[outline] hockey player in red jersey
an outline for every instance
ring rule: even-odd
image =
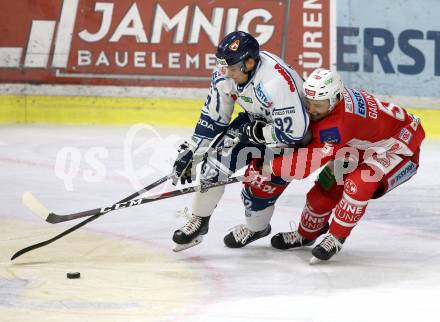
[[[425,135],[419,119],[398,106],[380,101],[365,91],[345,88],[336,72],[318,68],[308,77],[303,87],[306,105],[311,121],[310,127],[314,140],[305,148],[297,149],[293,153],[274,159],[271,165],[271,170],[273,174],[289,181],[304,178],[325,164],[314,185],[308,193],[306,202],[297,231],[278,233],[271,238],[272,246],[279,249],[295,248],[313,245],[319,235],[327,233],[324,238],[312,251],[312,263],[321,260],[327,260],[340,251],[344,242],[364,214],[370,199],[376,199],[408,180],[416,174],[419,164],[420,147]],[[264,180],[264,176],[253,181]],[[330,220],[334,208],[334,216]]]

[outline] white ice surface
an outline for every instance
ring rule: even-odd
[[[439,180],[440,141],[430,141],[423,144],[420,171],[414,178],[385,197],[371,202],[365,216],[345,244],[342,252],[329,262],[313,266],[308,265],[310,249],[283,252],[270,248],[270,238],[264,238],[242,249],[227,249],[221,241],[230,228],[245,221],[240,198],[240,183],[229,186],[211,221],[210,231],[200,245],[180,253],[172,252],[172,232],[183,224],[183,219],[175,216],[176,211],[191,205],[191,196],[174,198],[110,213],[54,243],[24,255],[13,262],[9,260],[12,254],[25,246],[51,238],[76,222],[50,225],[28,211],[20,202],[24,191],[32,191],[49,210],[64,214],[109,205],[168,173],[177,144],[191,133],[185,129],[143,129],[135,134],[133,145],[129,147],[129,128],[120,127],[1,126],[0,131],[0,202],[0,321],[263,321],[369,322],[374,321],[440,321],[440,197]],[[289,230],[289,221],[298,221],[305,199],[305,194],[313,183],[311,179],[292,183],[279,200],[272,222],[272,233]],[[55,169],[58,152],[65,147],[76,148],[82,157],[78,174],[67,187],[59,175],[76,170],[59,162],[58,178]],[[90,157],[95,151],[108,152],[107,158],[101,160],[104,178],[99,178]],[[65,276],[68,271],[81,271],[81,280],[68,280]]]

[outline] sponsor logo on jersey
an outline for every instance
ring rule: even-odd
[[[345,103],[345,111],[349,113],[353,113],[353,101],[351,97],[347,91],[345,89],[343,92],[343,95]]]
[[[377,119],[378,115],[378,107],[377,100],[371,95],[364,90],[362,90],[361,93],[365,99],[367,104],[368,110],[368,115],[370,118]]]
[[[330,128],[322,130],[319,131],[320,138],[320,142],[322,143],[326,142],[328,143],[339,144],[341,141],[341,139],[339,131],[337,127],[332,127],[334,128]]]
[[[388,152],[391,153],[393,153],[400,149],[400,147],[401,147],[399,143],[394,143],[391,147]]]
[[[372,157],[375,161],[382,165],[384,168],[388,168],[391,164],[391,162],[389,158],[387,157],[379,157],[378,155],[374,154]]]
[[[210,130],[214,131],[214,128],[211,122],[210,124],[208,121],[201,119],[199,119],[198,124],[199,125]]]
[[[416,165],[413,161],[409,161],[400,169],[402,170],[398,171],[388,179],[388,191],[394,189],[394,188],[408,180],[416,173],[417,169]]]
[[[293,106],[289,107],[288,107],[280,109],[274,110],[272,113],[273,116],[282,116],[286,115],[295,114],[295,107]]]
[[[229,48],[233,51],[237,51],[239,47],[240,41],[238,38],[237,40],[236,40],[232,43],[229,45]]]
[[[347,179],[344,184],[344,190],[347,194],[352,195],[356,194],[358,189],[356,184],[350,179]]]
[[[407,113],[411,120],[412,121],[410,125],[413,130],[416,131],[420,123],[420,119],[412,114],[408,112]]]
[[[412,138],[412,133],[407,129],[406,128],[402,128],[401,132],[400,130],[399,138],[408,145]]]
[[[251,103],[252,105],[253,101],[252,98],[245,96],[239,96],[243,101],[247,103]]]
[[[295,91],[295,88],[294,83],[291,77],[285,69],[281,65],[277,64],[274,67],[283,77],[287,82],[289,86],[290,91],[293,92]]]
[[[264,107],[269,108],[273,106],[273,102],[272,99],[265,89],[261,81],[260,83],[258,83],[254,90],[255,92],[256,97],[258,100]]]
[[[311,96],[315,96],[316,92],[316,91],[305,88],[305,91],[306,95]]]
[[[359,92],[355,90],[351,90],[352,95],[355,106],[354,107],[354,113],[364,118],[366,118],[366,102],[360,92]]]

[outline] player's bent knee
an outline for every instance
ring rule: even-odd
[[[324,213],[333,209],[336,205],[342,195],[343,190],[343,186],[338,185],[334,184],[329,191],[325,191],[319,184],[315,183],[311,190],[307,194],[306,198],[308,206],[315,212],[320,213]]]
[[[372,174],[375,171],[365,164],[361,164],[357,169],[348,175],[344,181],[344,192],[354,199],[357,200],[362,200],[362,201],[371,199],[376,191],[382,189],[383,185],[382,181],[376,180],[364,180],[365,174],[366,173]]]

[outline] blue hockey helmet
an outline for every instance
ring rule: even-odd
[[[241,31],[235,31],[228,34],[220,43],[217,48],[216,56],[217,58],[217,62],[219,65],[226,66],[234,65],[241,62],[242,64],[249,57],[259,60],[259,43],[253,36],[248,33]]]

